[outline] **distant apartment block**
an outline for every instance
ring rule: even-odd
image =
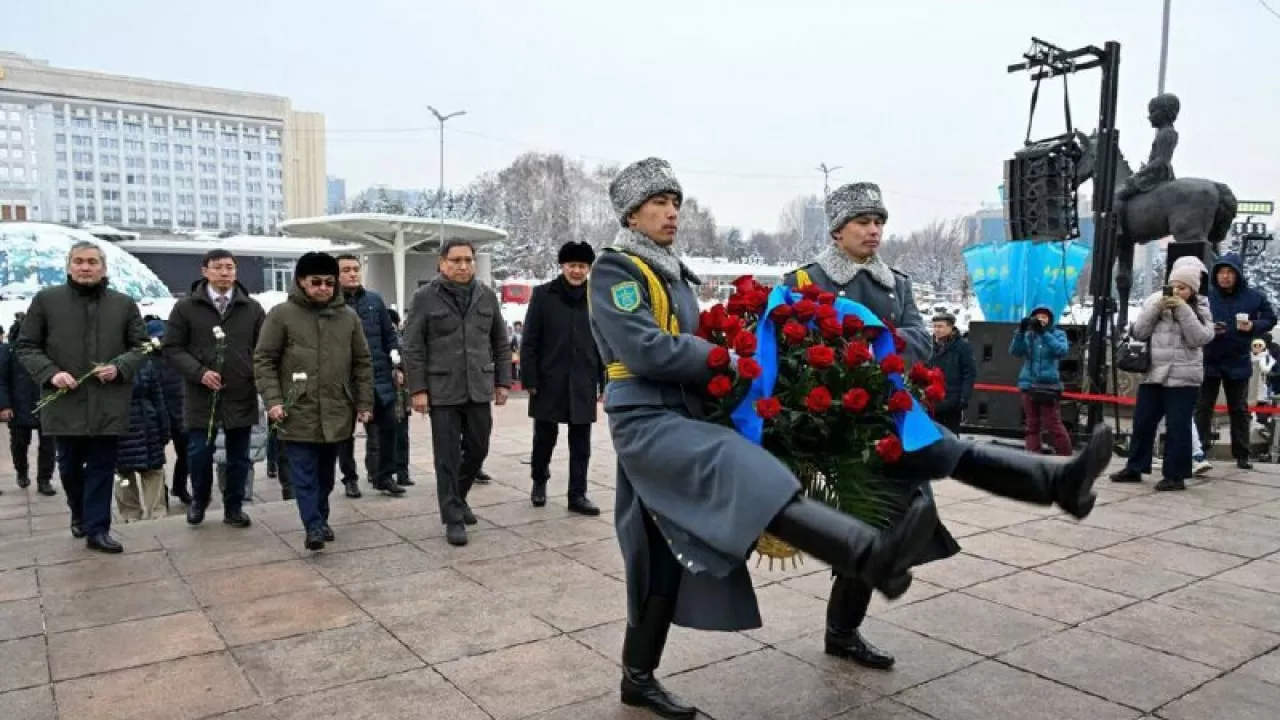
[[[69,223],[102,223],[138,230],[272,232],[282,219],[322,215],[326,208],[325,129],[323,114],[294,111],[289,98],[52,67],[47,62],[0,50],[0,218]]]
[[[336,177],[330,176],[327,179],[327,212],[330,214],[336,214],[344,212],[347,206],[346,189],[346,184],[344,179]]]

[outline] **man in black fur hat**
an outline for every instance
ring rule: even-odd
[[[603,396],[604,372],[591,331],[585,284],[596,255],[588,243],[569,241],[561,247],[558,254],[561,276],[534,289],[527,312],[521,351],[521,382],[530,395],[528,415],[535,420],[531,459],[532,486],[530,498],[534,506],[543,507],[547,500],[546,488],[550,475],[550,460],[557,442],[559,424],[567,424],[570,456],[568,502],[569,511],[585,515],[598,515],[601,511],[587,496],[587,475],[589,463],[591,426],[596,421],[598,400]]]

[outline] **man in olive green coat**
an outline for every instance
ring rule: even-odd
[[[58,391],[66,393],[39,411],[42,433],[57,440],[59,470],[71,513],[71,532],[74,537],[85,537],[88,548],[109,553],[123,552],[121,544],[109,536],[118,437],[128,431],[133,377],[145,359],[139,349],[150,340],[136,303],[127,295],[108,288],[106,254],[92,241],[76,242],[68,253],[67,283],[42,289],[33,299],[16,341],[15,354],[47,398]]]
[[[284,442],[298,509],[306,532],[305,548],[318,551],[335,538],[328,523],[330,494],[335,482],[335,463],[340,445],[352,436],[355,421],[371,422],[374,400],[371,355],[359,317],[344,305],[343,294],[335,292],[340,267],[332,255],[314,252],[303,255],[296,264],[294,285],[287,301],[278,305],[267,314],[254,355],[255,378],[273,424],[278,424],[279,441]]]

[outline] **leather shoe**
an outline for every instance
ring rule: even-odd
[[[697,710],[669,691],[660,683],[651,671],[644,672],[624,667],[621,685],[621,701],[625,705],[647,709],[660,717],[681,720],[688,720],[697,717]]]
[[[325,542],[333,542],[335,539],[335,533],[328,523],[324,523],[321,527],[321,534]]]
[[[465,546],[469,542],[465,525],[461,523],[451,523],[446,526],[446,539],[449,544],[455,546]]]
[[[596,516],[600,515],[600,511],[599,507],[586,497],[574,498],[569,500],[567,508],[570,512],[586,516]]]
[[[406,493],[406,489],[389,479],[388,480],[371,483],[376,490],[387,495],[394,496],[400,496]]]
[[[1238,469],[1245,470],[1250,470],[1254,469],[1254,466],[1249,459],[1241,459],[1237,461],[1237,465]]]
[[[346,497],[354,499],[362,498],[362,492],[359,488],[358,484],[355,480],[350,482],[343,482]]]
[[[251,526],[251,521],[248,515],[241,511],[237,511],[233,513],[226,513],[223,519],[223,523],[230,526],[238,528],[247,528]]]
[[[325,545],[325,540],[322,531],[319,529],[307,531],[304,545],[307,550],[314,551],[318,551],[324,549]]]
[[[534,507],[541,507],[545,506],[547,501],[546,488],[546,482],[534,481],[530,496],[530,501]]]
[[[398,486],[407,487],[416,485],[415,481],[414,481],[407,476],[397,478],[396,483]]]
[[[17,484],[19,488],[25,488],[29,487],[30,483],[30,479],[27,474],[23,473],[18,475],[17,480]]]
[[[470,507],[465,507],[462,513],[462,517],[464,525],[476,525],[478,521],[474,513]]]
[[[117,554],[122,553],[124,549],[122,545],[105,532],[88,538],[86,541],[86,547],[90,549],[109,554]]]
[[[192,501],[192,497],[186,487],[176,487],[172,489],[170,494],[174,497],[178,498],[184,505],[190,505]]]
[[[478,470],[473,479],[474,484],[491,484],[492,478],[489,474],[482,470]]]
[[[42,479],[37,478],[37,489],[38,493],[44,496],[55,496],[59,493],[53,488],[51,479]]]
[[[189,525],[200,525],[204,520],[206,511],[204,505],[199,502],[193,501],[188,507],[186,515],[186,520]]]
[[[825,638],[825,653],[832,656],[850,659],[862,666],[874,669],[889,669],[895,664],[895,658],[866,641],[859,630],[854,630],[851,635],[839,636],[828,633]]]
[[[70,526],[70,530],[72,537],[77,539],[84,538],[86,534],[85,530],[83,528],[82,521],[77,518],[72,518]]]

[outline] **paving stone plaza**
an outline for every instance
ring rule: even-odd
[[[565,512],[565,461],[558,453],[547,507],[532,508],[527,498],[531,428],[522,399],[496,411],[489,470],[495,481],[471,494],[479,525],[465,549],[446,545],[437,512],[426,422],[413,421],[415,487],[403,498],[333,496],[336,540],[321,554],[305,552],[298,514],[259,465],[250,530],[228,529],[214,510],[198,529],[176,517],[114,528],[127,550],[122,556],[95,555],[69,536],[65,499],[17,489],[7,451],[0,454],[0,714],[5,720],[283,720],[287,719],[596,720],[651,717],[622,707],[616,700],[625,603],[610,511],[595,519]],[[719,634],[674,630],[660,673],[670,687],[716,720],[855,718],[859,720],[1275,720],[1280,708],[1280,468],[1260,464],[1252,473],[1222,466],[1184,493],[1155,494],[1150,485],[1115,486],[1102,479],[1099,508],[1084,523],[1065,522],[1057,512],[993,498],[949,480],[934,485],[943,517],[965,548],[963,555],[919,569],[909,594],[893,604],[877,598],[864,628],[869,639],[899,658],[892,672],[866,670],[822,655],[822,632],[830,572],[812,560],[796,569],[753,569],[765,623],[759,631]],[[591,497],[606,510],[613,508],[613,454],[604,424],[595,427]]]

